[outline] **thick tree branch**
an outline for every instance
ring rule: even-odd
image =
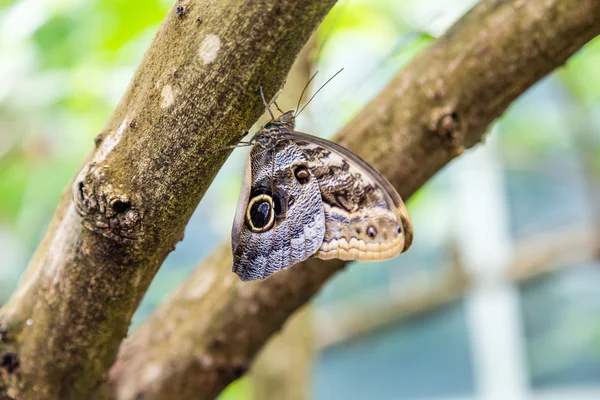
[[[383,303],[377,293],[370,294],[336,304],[319,311],[317,317],[320,322],[316,324],[316,341],[319,349],[363,336],[388,325],[436,311],[464,296],[472,286],[472,279],[458,263],[442,270],[427,280],[428,284],[415,285],[408,279],[397,291],[402,297]],[[596,245],[598,240],[595,230],[588,228],[575,227],[568,229],[562,229],[558,232],[544,233],[519,241],[514,248],[514,260],[503,277],[497,277],[518,285],[554,272],[577,267],[600,258]]]
[[[560,66],[577,50],[600,32],[600,0],[516,0],[508,1],[484,0],[460,20],[444,35],[415,59],[350,123],[337,136],[338,142],[359,154],[386,175],[402,195],[407,198],[453,158],[480,141],[487,128],[517,96],[554,69]],[[143,394],[145,399],[157,399],[176,395],[180,398],[212,398],[234,378],[244,373],[257,351],[297,308],[309,300],[332,275],[344,266],[343,262],[311,259],[260,282],[242,283],[230,272],[231,262],[230,245],[224,244],[200,265],[188,280],[122,347],[117,361],[110,373],[110,389],[114,397],[129,399],[135,393]]]
[[[17,360],[18,367],[0,370],[0,393],[20,398],[53,399],[87,398],[89,391],[98,384],[114,360],[119,345],[127,330],[131,317],[159,266],[181,238],[187,221],[228,154],[209,151],[236,142],[264,111],[258,92],[260,84],[268,95],[275,94],[304,43],[335,2],[331,0],[221,0],[180,0],[169,12],[120,103],[96,140],[96,147],[75,179],[72,189],[64,195],[51,227],[35,255],[15,296],[0,313],[0,355],[9,354]]]
[[[284,329],[278,334],[274,335],[267,345],[259,352],[253,363],[249,373],[252,391],[252,399],[270,399],[303,400],[310,398],[312,375],[316,349],[313,336],[313,311],[311,305],[306,305],[296,312],[287,322]]]

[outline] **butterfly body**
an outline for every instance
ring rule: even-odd
[[[332,142],[294,130],[294,112],[288,111],[264,126],[251,140],[254,146],[250,154],[232,232],[234,271],[244,280],[264,279],[276,271],[287,268],[312,256],[324,259],[338,258],[344,260],[381,260],[393,257],[408,249],[412,241],[412,224],[402,200],[390,183],[371,166],[353,153]]]

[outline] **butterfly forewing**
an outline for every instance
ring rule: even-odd
[[[302,151],[291,141],[282,141],[270,148],[256,146],[252,149],[246,171],[246,180],[240,196],[232,233],[233,255],[234,260],[233,269],[243,280],[263,279],[275,272],[289,267],[310,257],[321,247],[325,233],[324,213],[318,183],[307,166],[308,161]],[[301,179],[297,178],[298,171],[302,172]]]

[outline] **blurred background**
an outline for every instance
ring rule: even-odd
[[[221,399],[554,399],[559,400],[600,399],[600,126],[600,39],[589,43],[563,67],[522,95],[490,129],[486,142],[451,163],[408,202],[415,229],[415,243],[408,253],[391,261],[365,264],[355,263],[334,278],[308,306],[295,316],[260,356],[249,376],[235,382],[221,395]],[[45,230],[60,195],[77,170],[127,84],[171,2],[164,0],[0,0],[0,305],[9,298]],[[342,67],[346,69],[322,91],[301,115],[297,129],[329,138],[360,109],[411,59],[474,5],[476,1],[406,0],[341,0],[318,31],[304,59],[309,71],[320,70],[312,91]],[[191,219],[183,240],[165,262],[135,316],[132,330],[189,274],[196,264],[230,233],[247,151],[235,150]],[[307,80],[307,74],[300,74],[287,82],[301,88]],[[282,105],[293,109],[297,99],[283,94]]]

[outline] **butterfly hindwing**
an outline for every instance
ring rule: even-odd
[[[395,256],[408,249],[412,241],[412,225],[403,201],[390,183],[370,165],[350,151],[332,142],[316,137],[298,132],[294,132],[284,135],[292,140],[303,152],[308,161],[308,165],[319,183],[323,205],[326,226],[324,240],[315,256],[324,259],[338,258],[345,260],[384,260]]]

